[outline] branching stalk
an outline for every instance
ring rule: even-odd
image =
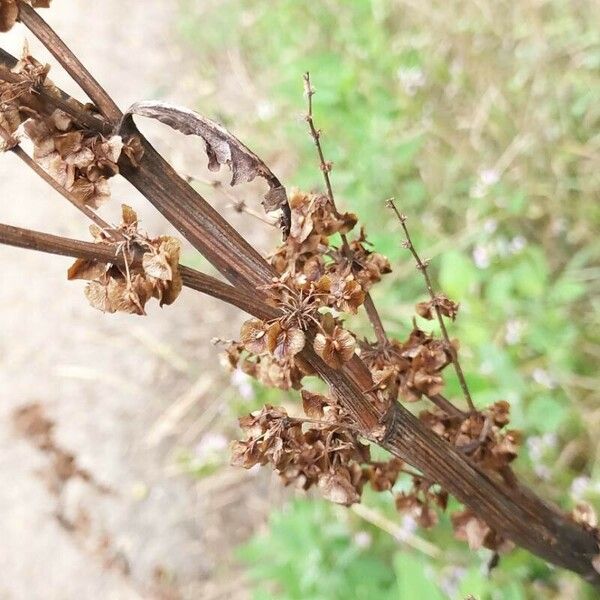
[[[332,163],[325,160],[323,149],[320,139],[321,135],[321,131],[316,128],[313,116],[313,107],[312,98],[315,93],[314,89],[311,84],[309,71],[304,74],[304,83],[308,106],[308,110],[305,118],[308,124],[310,133],[316,147],[320,163],[320,169],[323,174],[328,196],[337,219],[340,217],[336,204],[330,177],[329,174],[332,168]],[[387,336],[379,314],[368,291],[365,296],[364,306],[377,338],[378,342],[381,347],[385,347],[388,343]],[[352,261],[351,251],[345,234],[341,234],[343,252],[348,259]]]
[[[19,10],[19,19],[39,40],[45,47],[59,62],[67,72],[88,96],[108,121],[115,124],[121,119],[122,113],[109,95],[99,84],[74,54],[54,31],[38,14],[32,7],[22,0],[18,0]]]
[[[4,224],[0,224],[0,244],[34,250],[41,252],[114,264],[121,266],[139,266],[142,258],[141,254],[130,254],[115,251],[115,246],[107,244],[100,244],[72,239]],[[277,318],[281,314],[277,309],[257,301],[256,296],[241,291],[232,286],[189,267],[180,265],[179,270],[185,286],[231,304],[258,318],[265,319]],[[126,255],[129,262],[125,260]]]
[[[437,318],[444,341],[447,349],[450,354],[459,382],[469,408],[470,412],[476,412],[461,365],[460,364],[456,350],[452,344],[445,324],[444,319],[438,304],[438,300],[431,281],[428,271],[428,261],[423,261],[417,252],[412,242],[406,223],[407,217],[399,212],[395,204],[393,199],[389,199],[387,203],[397,216],[405,235],[405,241],[403,244],[411,253],[416,263],[418,269],[423,275]]]

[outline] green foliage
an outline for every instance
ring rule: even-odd
[[[450,334],[460,340],[462,361],[477,405],[504,399],[511,401],[514,424],[532,440],[525,445],[517,469],[530,476],[541,494],[568,507],[572,502],[570,487],[574,477],[591,477],[583,497],[595,501],[600,475],[594,463],[600,437],[597,407],[600,305],[594,298],[599,289],[600,176],[597,133],[600,122],[600,39],[594,2],[467,2],[356,0],[352,2],[227,0],[207,6],[185,0],[181,31],[198,57],[198,78],[222,82],[228,69],[238,73],[233,84],[206,91],[201,110],[209,108],[270,163],[279,165],[286,184],[307,188],[323,187],[317,159],[303,119],[302,73],[309,69],[315,89],[315,120],[322,131],[326,157],[334,162],[332,178],[340,206],[358,213],[378,251],[388,255],[396,271],[373,293],[390,333],[403,337],[409,329],[415,302],[425,297],[423,284],[399,238],[397,225],[383,206],[384,198],[395,196],[400,210],[408,215],[414,244],[431,262],[433,277],[441,289],[462,305]],[[368,551],[354,548],[352,533],[339,514],[318,504],[295,503],[286,513],[272,517],[269,537],[252,542],[245,553],[259,582],[276,582],[282,598],[408,598],[433,573],[442,574],[450,561],[462,570],[457,598],[519,598],[546,597],[585,597],[582,585],[563,572],[551,572],[525,552],[516,552],[502,561],[492,582],[481,575],[481,558],[453,541],[445,525],[431,533],[432,542],[452,545],[452,555],[440,563],[404,553],[394,556],[383,536],[376,536]],[[458,382],[448,375],[447,395],[460,398]],[[376,586],[359,593],[371,578]],[[430,589],[418,597],[436,597]],[[363,574],[367,563],[374,575]]]

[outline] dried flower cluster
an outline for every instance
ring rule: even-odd
[[[305,489],[315,485],[326,498],[346,505],[360,501],[363,486],[368,480],[377,491],[392,490],[402,468],[401,460],[374,464],[370,461],[368,449],[347,426],[347,419],[333,399],[303,390],[303,377],[314,374],[300,356],[309,339],[315,352],[332,368],[341,369],[357,351],[369,369],[374,383],[370,396],[384,412],[397,401],[415,402],[424,398],[435,400],[444,390],[443,370],[451,364],[459,343],[438,338],[414,325],[407,340],[387,339],[385,343],[356,340],[340,319],[342,313],[355,314],[363,303],[370,288],[391,270],[387,258],[371,251],[363,228],[357,238],[348,242],[345,237],[357,224],[356,216],[349,213],[339,214],[329,196],[295,191],[290,196],[291,224],[289,235],[269,258],[278,275],[264,291],[270,303],[281,310],[283,316],[268,322],[252,319],[243,323],[239,342],[226,342],[226,364],[232,369],[239,368],[265,385],[285,389],[302,389],[303,408],[308,420],[289,417],[283,409],[270,407],[240,420],[246,439],[233,444],[233,463],[247,468],[270,463],[286,484],[294,483]],[[485,469],[504,475],[509,464],[516,456],[520,437],[517,431],[503,429],[508,422],[509,403],[499,401],[486,411],[466,413],[457,410],[451,414],[435,407],[420,414],[421,421]],[[422,527],[431,527],[438,522],[437,510],[445,510],[448,494],[418,474],[412,474],[409,491],[395,492],[397,510],[410,514]],[[507,549],[505,541],[470,512],[453,517],[458,538],[468,540],[472,547],[484,546],[498,551]],[[455,320],[459,305],[443,295],[439,294],[415,307],[416,314],[429,321],[440,316]]]
[[[453,419],[438,409],[423,411],[420,415],[421,421],[428,425],[433,431],[464,452],[475,462],[487,470],[503,474],[507,466],[517,457],[521,436],[520,431],[503,429],[509,422],[509,404],[505,401],[499,401],[483,411],[471,414],[463,420]]]
[[[299,355],[310,337],[314,351],[332,368],[339,369],[354,356],[357,345],[355,338],[344,326],[339,313],[355,314],[364,301],[367,290],[386,273],[392,271],[385,257],[367,249],[364,231],[345,253],[332,244],[329,238],[336,234],[347,234],[357,222],[356,215],[348,213],[340,215],[326,196],[295,191],[290,196],[291,216],[290,232],[283,244],[271,255],[271,263],[279,274],[264,290],[270,303],[283,311],[283,317],[269,322],[252,319],[243,324],[239,343],[229,343],[227,347],[229,364],[242,370],[265,384],[283,389],[298,388],[302,377],[313,372]]]
[[[60,92],[47,77],[50,68],[29,55],[26,46],[22,58],[12,70],[13,80],[0,83],[0,126],[5,147],[9,148],[17,144],[19,137],[26,136],[34,145],[33,158],[55,181],[71,194],[80,204],[96,208],[110,198],[108,179],[119,173],[118,161],[122,153],[127,156],[134,166],[138,164],[142,154],[141,144],[137,138],[131,138],[124,142],[120,136],[114,135],[106,138],[101,134],[84,129],[75,123],[69,115],[60,109],[49,110],[48,104],[41,99],[40,90],[51,97],[61,98]],[[93,105],[83,105],[69,98],[68,103],[79,111],[98,117]]]
[[[375,490],[390,490],[404,464],[399,459],[393,458],[384,463],[371,461],[369,446],[360,442],[348,426],[339,420],[342,416],[338,407],[332,405],[330,400],[323,396],[303,391],[302,395],[304,409],[309,419],[290,418],[285,409],[267,406],[253,414],[240,419],[240,425],[248,439],[234,442],[232,449],[234,465],[250,468],[257,464],[271,464],[286,485],[293,484],[305,490],[316,486],[325,499],[348,506],[359,501],[364,484],[370,482]]]
[[[128,206],[122,205],[122,223],[116,230],[104,231],[95,225],[89,226],[94,242],[114,247],[116,257],[122,257],[122,261],[109,264],[93,260],[77,259],[68,272],[69,279],[81,279],[89,281],[85,290],[85,294],[91,306],[105,312],[113,313],[117,311],[141,315],[145,314],[144,307],[150,298],[157,298],[161,306],[173,303],[183,288],[178,268],[180,248],[179,240],[171,237],[162,236],[152,239],[138,230],[138,221],[136,213]],[[114,242],[115,233],[121,241]]]
[[[104,136],[79,126],[69,114],[59,109],[53,109],[42,98],[43,94],[53,98],[62,98],[61,93],[47,77],[50,68],[31,57],[26,45],[22,57],[11,71],[10,80],[0,82],[0,129],[5,149],[16,147],[21,139],[27,137],[33,144],[33,159],[65,192],[76,205],[96,208],[110,198],[109,179],[119,173],[118,161],[123,153],[133,166],[138,166],[143,154],[141,142],[135,135],[124,142],[120,135]],[[92,306],[105,312],[122,312],[144,315],[146,302],[154,296],[161,305],[170,304],[177,298],[182,286],[178,268],[180,244],[175,238],[164,236],[153,238],[139,231],[137,215],[130,207],[122,205],[122,224],[118,227],[100,227],[92,224],[90,230],[95,243],[114,246],[115,263],[77,259],[68,272],[69,279],[83,279],[89,281],[84,293]],[[69,97],[67,104],[79,112],[101,118],[92,105],[84,105]]]

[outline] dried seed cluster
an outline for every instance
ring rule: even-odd
[[[271,464],[286,485],[293,484],[305,490],[316,486],[324,497],[339,504],[350,505],[359,501],[364,484],[368,482],[377,490],[391,489],[403,465],[401,460],[394,458],[385,463],[371,461],[369,447],[358,440],[356,434],[352,432],[339,420],[344,418],[337,407],[332,406],[326,397],[302,391],[304,409],[310,420],[289,417],[285,409],[268,406],[240,420],[240,425],[248,439],[234,442],[232,448],[232,460],[234,465],[250,468],[257,464]]]
[[[114,230],[105,231],[93,225],[89,228],[95,242],[113,247],[117,258],[122,257],[122,261],[109,264],[91,260],[77,259],[68,272],[69,279],[83,279],[89,281],[85,290],[85,294],[91,306],[105,312],[113,313],[117,311],[141,315],[145,314],[144,306],[152,297],[157,298],[161,306],[173,303],[182,289],[182,283],[178,268],[180,249],[180,242],[173,237],[162,236],[152,239],[138,230],[138,221],[136,213],[128,206],[122,205],[122,224]],[[114,242],[115,236],[122,241]]]
[[[347,505],[359,501],[366,481],[377,491],[393,491],[397,509],[412,516],[421,527],[430,527],[438,523],[438,511],[446,509],[448,494],[417,473],[410,472],[411,486],[400,493],[393,488],[404,467],[398,459],[372,463],[368,449],[349,425],[350,421],[334,398],[312,393],[303,388],[303,378],[314,373],[301,356],[308,342],[329,367],[340,370],[357,352],[370,371],[374,385],[368,394],[383,413],[394,403],[439,398],[444,388],[443,370],[451,364],[459,342],[436,337],[415,325],[406,340],[387,339],[384,343],[357,339],[343,324],[342,314],[355,314],[364,302],[369,289],[391,270],[387,258],[371,250],[363,228],[353,241],[346,238],[358,224],[355,214],[338,212],[328,196],[295,191],[290,195],[291,223],[289,236],[269,257],[278,275],[264,291],[270,303],[282,310],[282,317],[268,322],[252,319],[243,323],[239,342],[225,342],[225,363],[232,369],[239,368],[265,385],[282,389],[301,389],[305,419],[291,418],[283,408],[267,407],[239,421],[246,438],[233,444],[233,464],[249,468],[257,464],[270,464],[288,485],[292,483],[306,489],[315,486],[327,499]],[[517,455],[520,433],[504,429],[509,421],[509,404],[498,402],[485,411],[465,413],[457,409],[450,414],[436,407],[420,412],[421,421],[483,468],[509,478],[508,466]],[[484,546],[501,552],[510,545],[468,510],[452,516],[457,536],[476,548]],[[425,319],[456,318],[459,305],[440,293],[414,307],[417,314]]]
[[[302,377],[313,372],[299,356],[309,337],[316,353],[332,368],[339,369],[354,356],[357,345],[354,335],[344,328],[340,313],[355,314],[364,302],[367,290],[385,274],[391,271],[388,259],[368,249],[364,230],[344,253],[332,243],[330,238],[336,234],[348,234],[354,227],[358,219],[352,213],[339,214],[328,197],[320,194],[307,194],[296,190],[290,195],[291,223],[289,235],[269,258],[278,275],[264,291],[270,303],[283,311],[283,317],[270,322],[252,319],[243,324],[239,343],[228,343],[228,362],[234,367],[239,367],[265,384],[285,389],[300,387]]]
[[[5,149],[15,147],[23,137],[33,142],[33,160],[56,181],[77,204],[95,209],[110,198],[109,179],[119,173],[118,162],[122,155],[135,167],[144,156],[140,140],[134,136],[124,141],[118,134],[107,137],[84,128],[65,111],[53,107],[51,99],[62,99],[61,93],[48,78],[49,67],[30,56],[26,45],[21,59],[11,71],[11,75],[0,82],[0,129]],[[122,312],[144,315],[146,302],[154,297],[161,305],[170,304],[177,298],[182,286],[178,268],[180,244],[175,238],[164,236],[153,238],[139,231],[137,215],[130,207],[122,205],[122,225],[103,229],[94,224],[90,229],[94,242],[114,247],[115,261],[110,263],[78,259],[68,271],[68,279],[83,279],[89,281],[84,293],[92,306],[105,312]],[[93,105],[83,105],[70,97],[66,103],[79,114],[86,114],[98,119],[102,118]],[[2,1],[2,15],[12,15],[11,3]]]
[[[122,153],[136,166],[141,158],[142,150],[139,139],[133,137],[125,141],[118,134],[107,137],[85,129],[79,125],[63,110],[51,108],[41,95],[40,91],[52,98],[61,99],[61,94],[48,78],[49,66],[41,63],[29,55],[26,46],[22,57],[12,70],[13,80],[0,83],[0,126],[2,130],[5,148],[17,145],[20,131],[34,144],[33,158],[56,182],[67,190],[81,204],[94,208],[98,207],[110,198],[108,179],[119,173],[118,161]],[[70,98],[67,103],[78,111],[100,118],[92,105],[83,105]]]

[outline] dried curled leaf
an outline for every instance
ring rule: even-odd
[[[144,101],[133,104],[125,113],[121,126],[121,131],[127,119],[135,115],[155,119],[187,135],[199,136],[205,141],[208,158],[208,168],[212,171],[218,171],[222,165],[227,165],[232,172],[231,186],[243,182],[249,182],[258,177],[265,179],[270,188],[262,203],[266,212],[282,210],[281,225],[286,237],[290,231],[291,214],[285,189],[279,180],[263,162],[240,141],[223,127],[190,109],[156,101]]]

